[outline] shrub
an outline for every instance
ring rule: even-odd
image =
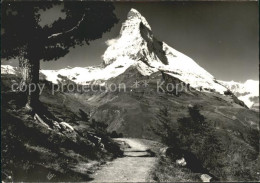
[[[227,95],[232,95],[232,93],[229,89],[226,91],[224,91],[224,94]]]
[[[123,136],[123,134],[121,133],[117,133],[116,131],[112,131],[110,135],[111,138],[122,138]]]

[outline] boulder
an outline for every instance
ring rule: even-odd
[[[74,128],[72,126],[65,122],[62,122],[58,125],[60,125],[61,129],[65,131],[72,132],[74,131]]]
[[[202,174],[200,177],[203,182],[210,182],[212,178],[212,177],[207,174]]]
[[[169,147],[163,147],[165,148],[160,148],[159,153],[160,156],[165,157],[166,157],[166,152],[168,148]]]
[[[175,149],[176,148],[168,147],[163,147],[165,148],[161,148],[159,152],[159,154],[163,157],[170,157],[175,159],[179,158],[183,157],[182,156],[181,152]]]
[[[178,159],[177,158],[176,163],[181,166],[186,166],[187,164],[187,162],[186,162],[184,157],[180,158],[182,159]]]
[[[62,129],[61,128],[58,122],[57,121],[53,121],[53,129],[58,130]]]

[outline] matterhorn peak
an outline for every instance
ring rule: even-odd
[[[162,53],[162,43],[157,41],[154,37],[151,30],[150,26],[144,17],[135,9],[131,9],[128,14],[126,21],[122,25],[118,38],[107,41],[108,47],[103,56],[103,60],[104,60],[103,64],[106,66],[119,60],[130,60],[136,64],[141,62],[146,64],[150,64],[158,62],[161,63],[167,63],[166,59],[161,60],[159,54],[158,56],[157,51]],[[154,49],[157,48],[159,49]]]
[[[147,21],[136,9],[132,8],[128,13],[127,17],[127,21],[124,23],[129,23],[129,21],[132,23],[138,24],[142,23],[144,25],[149,29],[151,30],[151,28]]]
[[[128,14],[127,18],[121,27],[120,34],[117,38],[107,41],[108,47],[103,56],[103,65],[107,68],[120,68],[122,71],[131,66],[135,67],[142,75],[148,76],[155,72],[161,71],[173,76],[195,88],[205,88],[214,90],[222,94],[227,90],[227,88],[217,83],[214,77],[203,68],[199,66],[196,62],[187,56],[176,50],[165,43],[156,39],[153,34],[150,26],[145,18],[136,9],[131,9]],[[173,34],[168,36],[174,36]]]
[[[128,17],[133,16],[141,17],[142,15],[135,9],[133,8],[132,7],[128,13]]]

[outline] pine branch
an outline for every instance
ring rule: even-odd
[[[68,30],[64,32],[61,32],[53,34],[49,36],[48,35],[48,39],[59,36],[60,35],[68,33],[73,31],[79,27],[81,23],[84,19],[85,17],[85,13],[84,13],[81,19],[77,24],[77,25]]]

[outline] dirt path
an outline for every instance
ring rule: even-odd
[[[146,151],[150,148],[148,146],[142,143],[141,139],[120,138],[115,140],[122,143],[127,147],[124,150],[124,157],[115,159],[115,160],[105,165],[93,175],[94,180],[91,182],[145,182],[149,181],[149,173],[155,164],[157,159],[156,157],[151,157],[151,154]]]

